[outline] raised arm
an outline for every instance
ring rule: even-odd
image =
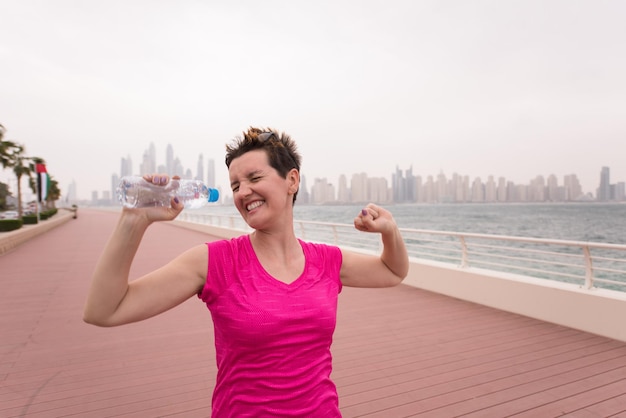
[[[408,256],[402,236],[390,212],[376,205],[370,204],[354,219],[355,228],[361,231],[368,232],[380,233],[383,245],[382,253],[378,256],[342,250],[343,261],[341,269],[341,278],[343,285],[355,287],[388,287],[398,285],[408,274],[409,265]]]
[[[183,204],[172,200],[172,208],[163,208],[123,209],[119,220],[96,265],[84,310],[83,318],[85,322],[100,326],[113,326],[134,322],[151,317],[174,307],[198,292],[206,279],[206,267],[208,263],[208,252],[205,245],[194,247],[158,269],[130,282],[129,275],[131,265],[145,232],[151,223],[159,221],[173,220],[183,208]]]

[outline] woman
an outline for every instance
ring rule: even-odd
[[[386,210],[370,203],[354,220],[355,227],[362,231],[380,233],[384,246],[381,256],[366,255],[327,245],[307,243],[294,236],[293,208],[300,185],[300,157],[295,144],[287,134],[251,128],[227,147],[226,163],[236,208],[254,232],[231,240],[222,240],[193,247],[157,270],[129,283],[130,266],[143,236],[150,223],[175,219],[184,205],[173,197],[170,208],[123,209],[117,225],[97,264],[84,312],[84,321],[98,326],[114,326],[142,320],[163,312],[196,295],[205,302],[211,313],[214,324],[218,372],[212,405],[213,417],[269,416],[339,417],[337,391],[330,377],[332,366],[330,348],[336,321],[337,299],[342,286],[383,287],[398,285],[408,273],[408,255],[393,216]],[[144,177],[155,184],[165,185],[170,179],[162,174]]]

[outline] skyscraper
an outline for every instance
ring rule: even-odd
[[[368,201],[377,202],[383,204],[392,202],[390,190],[386,179],[382,177],[378,177],[374,178],[367,178]],[[412,180],[415,181],[415,178]]]
[[[563,201],[564,199],[561,192],[561,189],[558,184],[558,180],[556,175],[552,174],[548,176],[546,189],[547,195],[547,200],[552,202]]]
[[[300,188],[298,192],[298,201],[303,202],[301,203],[306,204],[310,203],[310,197],[307,186],[306,185],[306,177],[303,175],[301,175],[300,184]]]
[[[405,185],[405,198],[407,202],[416,202],[415,187],[415,177],[412,171],[412,165],[410,168],[405,171],[405,176],[406,180]]]
[[[174,157],[174,153],[173,148],[171,144],[168,144],[166,150],[166,166],[167,174],[171,175],[175,174],[175,169],[176,169]]]
[[[207,186],[215,188],[217,186],[216,184],[215,163],[213,159],[208,159],[207,164]]]
[[[491,203],[496,202],[497,198],[497,188],[495,180],[493,175],[489,175],[487,181],[485,185],[485,201],[489,203]]]
[[[465,176],[462,176],[457,173],[453,173],[452,177],[451,186],[451,190],[452,196],[451,201],[462,203],[468,201],[468,191],[469,177]]]
[[[565,201],[571,201],[579,199],[583,195],[582,188],[578,179],[575,174],[573,174],[564,176]]]
[[[337,200],[340,202],[349,202],[350,200],[350,191],[347,185],[347,179],[345,175],[341,174],[338,181]]]
[[[367,187],[367,174],[363,172],[357,174],[353,174],[351,178],[350,189],[350,201],[357,203],[365,202],[369,201],[369,197]]]
[[[392,174],[392,182],[393,200],[396,202],[401,203],[406,201],[406,191],[405,189],[406,183],[402,172],[398,166],[396,166],[395,174]]]
[[[127,158],[122,158],[121,161],[121,165],[120,174],[123,178],[123,176],[128,176],[133,174],[132,165],[132,161],[130,156],[129,154]]]
[[[606,167],[602,167],[600,177],[600,184],[597,190],[597,201],[607,201],[611,200],[610,170],[609,167],[604,166]]]
[[[528,200],[535,202],[541,202],[545,201],[546,191],[546,186],[544,176],[539,175],[531,180],[528,192],[529,193]]]
[[[157,172],[156,169],[157,168],[156,161],[156,148],[154,142],[151,142],[148,151],[148,156],[150,172],[151,173]]]
[[[317,204],[321,204],[335,201],[335,189],[333,185],[329,183],[326,178],[315,178],[312,190],[312,203]]]
[[[117,198],[117,189],[120,182],[120,179],[117,174],[113,174],[111,178],[111,183],[110,196],[112,196],[112,200],[118,199]]]
[[[173,176],[173,175],[184,176],[185,174],[185,170],[180,159],[176,157],[173,161],[172,165],[169,172],[167,173]]]
[[[498,202],[505,202],[508,200],[506,179],[503,177],[499,177],[498,179],[497,194],[497,198]]]
[[[472,183],[471,190],[471,201],[474,203],[481,203],[485,201],[485,192],[484,187],[480,178],[481,177],[476,177]]]
[[[203,154],[199,154],[197,166],[197,172],[195,178],[197,180],[203,181],[204,179],[204,171]]]
[[[77,202],[77,192],[76,183],[74,179],[68,186],[68,190],[66,198],[66,203],[73,203]]]
[[[151,174],[156,172],[156,151],[154,143],[151,143],[148,149],[144,153],[139,172],[140,175]]]

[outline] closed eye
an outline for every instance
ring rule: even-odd
[[[242,180],[244,181],[248,181],[251,183],[255,183],[261,180],[263,177],[262,173],[258,172],[260,171],[258,170],[252,172],[247,176],[247,180]],[[232,192],[236,192],[239,190],[240,186],[240,181],[234,180],[231,184],[231,188]]]

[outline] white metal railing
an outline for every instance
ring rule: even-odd
[[[598,287],[622,291],[626,291],[626,245],[483,234],[400,228],[410,257],[447,263],[463,268],[476,267],[497,271],[514,273],[527,276],[573,283],[588,289]],[[295,220],[294,225],[296,235],[305,240],[355,248],[370,252],[380,251],[381,242],[378,235],[359,232],[350,224]],[[209,225],[250,232],[251,230],[239,216],[199,213],[191,212],[179,214],[179,219],[190,222]]]

